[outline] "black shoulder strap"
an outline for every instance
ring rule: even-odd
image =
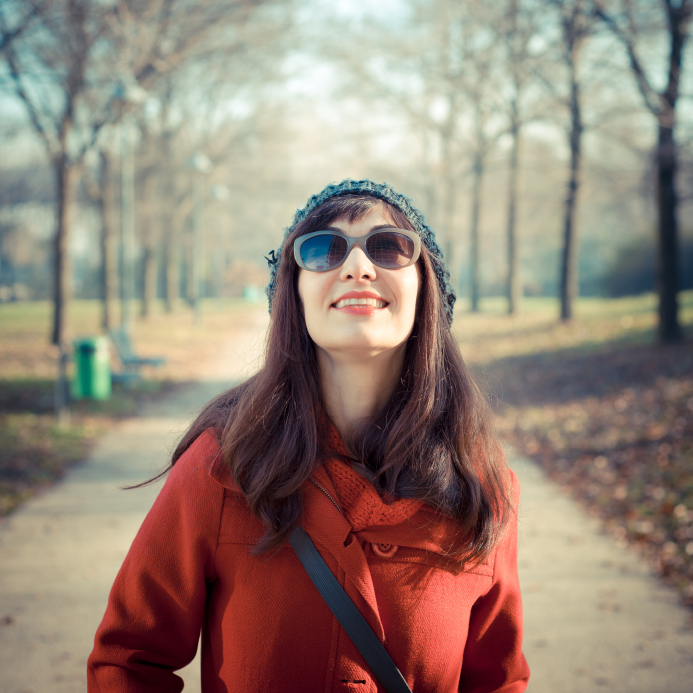
[[[290,538],[291,545],[315,586],[380,683],[388,693],[411,693],[411,690],[390,656],[363,616],[336,579],[319,553],[309,536],[302,528],[297,526]]]

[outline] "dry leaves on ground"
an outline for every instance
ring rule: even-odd
[[[690,343],[668,347],[654,346],[628,347],[615,345],[586,356],[569,352],[535,355],[501,361],[487,368],[502,387],[502,397],[497,408],[499,433],[519,451],[537,460],[553,480],[570,490],[589,509],[604,520],[606,528],[622,542],[638,546],[661,576],[678,587],[685,602],[693,607],[693,350]]]

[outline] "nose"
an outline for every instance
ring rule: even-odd
[[[348,280],[374,280],[376,276],[375,267],[363,250],[359,244],[355,244],[352,248],[348,256],[340,268],[340,278],[345,281]]]

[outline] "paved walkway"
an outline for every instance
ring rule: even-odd
[[[89,461],[73,470],[59,486],[27,503],[0,526],[0,693],[80,693],[85,691],[85,662],[105,607],[108,591],[133,537],[159,486],[126,492],[117,489],[124,484],[138,482],[164,466],[174,444],[199,406],[234,380],[253,371],[248,361],[260,352],[262,323],[238,333],[222,364],[215,364],[206,380],[165,401],[148,406],[139,418],[123,422],[101,439]],[[525,608],[525,650],[532,672],[529,693],[562,693],[604,691],[635,693],[689,693],[693,688],[693,634],[688,613],[678,605],[676,595],[656,583],[633,555],[600,534],[597,522],[587,518],[528,461],[514,464],[522,484],[520,566]],[[195,662],[183,672],[187,691],[199,692]],[[212,373],[224,373],[224,381],[213,380]]]
[[[598,520],[590,518],[554,485],[548,482],[535,464],[517,460],[514,465],[521,483],[520,534],[519,566],[525,617],[525,653],[532,671],[528,692],[533,693],[586,693],[602,691],[617,693],[691,693],[693,689],[693,635],[691,614],[679,604],[677,594],[654,578],[631,551],[616,545],[612,539],[601,534]]]

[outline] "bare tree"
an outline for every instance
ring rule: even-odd
[[[372,87],[371,98],[396,105],[396,112],[408,121],[409,126],[431,144],[422,158],[421,170],[426,172],[424,187],[429,208],[429,215],[435,225],[451,271],[452,284],[459,289],[465,264],[471,274],[469,289],[473,311],[478,309],[481,292],[480,261],[480,235],[483,180],[490,146],[499,133],[487,133],[491,113],[497,105],[497,85],[491,68],[497,48],[493,38],[495,34],[486,20],[486,10],[475,3],[452,0],[409,0],[410,21],[404,28],[398,24],[396,35],[388,26],[376,26],[371,35],[361,27],[357,33],[358,51],[351,40],[340,52],[342,63],[354,77],[352,91],[366,96],[364,86]],[[470,179],[470,215],[466,223],[460,223],[462,184]],[[471,250],[463,262],[462,244],[469,241]],[[335,55],[335,48],[330,45],[329,54]],[[467,226],[468,235],[461,230]]]
[[[93,144],[103,121],[100,112],[96,117],[86,112],[89,108],[84,97],[90,88],[90,54],[101,45],[106,34],[107,17],[113,10],[84,0],[66,0],[62,2],[45,3],[39,12],[32,13],[29,9],[37,9],[30,3],[16,3],[26,5],[27,24],[21,36],[5,46],[4,55],[15,94],[24,104],[34,129],[45,145],[55,176],[57,225],[54,241],[54,314],[51,341],[62,349],[65,337],[65,311],[70,292],[70,274],[67,248],[75,186],[85,154]],[[6,8],[0,15],[0,26],[5,33],[10,21],[6,15],[17,8]]]
[[[161,179],[154,170],[140,168],[138,189],[141,190],[141,228],[147,231],[140,234],[143,252],[142,257],[142,275],[141,279],[142,295],[140,314],[143,318],[147,318],[153,314],[153,306],[157,296],[157,292],[159,256],[162,240],[162,232],[161,203],[163,199],[161,192]]]
[[[0,27],[0,52],[8,48],[11,42],[20,37],[23,32],[30,26],[32,22],[42,10],[46,3],[27,3],[28,6],[19,8],[20,15],[18,18],[14,16],[15,12],[13,8],[10,12],[11,16],[11,23],[3,23]]]
[[[263,0],[237,0],[233,3],[216,0],[190,4],[185,0],[159,0],[154,3],[132,0],[112,4],[93,0],[47,0],[39,6],[31,0],[17,0],[0,6],[0,30],[4,38],[2,51],[13,93],[24,105],[33,128],[43,142],[54,171],[57,225],[54,240],[54,308],[51,341],[59,347],[59,376],[56,388],[56,411],[60,420],[66,421],[66,311],[70,296],[70,273],[68,247],[74,202],[75,183],[84,164],[84,158],[94,145],[103,126],[122,117],[127,94],[140,85],[150,86],[162,74],[172,71],[186,58],[203,56],[219,49],[228,37],[228,28],[247,17]],[[24,26],[11,24],[16,16],[25,18]]]
[[[579,245],[577,215],[582,157],[582,138],[584,130],[582,107],[581,81],[579,71],[581,55],[586,39],[592,31],[593,23],[587,5],[587,0],[549,0],[550,4],[558,10],[561,30],[561,54],[563,64],[567,71],[568,81],[568,96],[567,103],[570,124],[568,134],[568,140],[570,156],[569,170],[564,207],[562,244],[559,283],[561,320],[568,321],[573,318],[573,302],[578,293],[579,278],[578,273],[578,263]]]
[[[481,251],[480,236],[483,186],[487,170],[487,159],[502,132],[502,128],[492,126],[492,116],[504,107],[504,102],[500,96],[502,80],[498,73],[499,55],[496,42],[496,32],[488,23],[488,8],[469,3],[468,11],[464,19],[464,27],[462,39],[465,60],[459,81],[460,99],[468,102],[472,122],[468,138],[472,153],[470,166],[471,188],[469,231],[469,282],[470,310],[477,313],[480,309],[481,289]]]
[[[271,46],[264,46],[261,41],[251,41],[247,53],[236,52],[236,68],[221,56],[208,58],[205,69],[198,63],[185,74],[173,74],[162,80],[157,91],[159,110],[157,117],[140,119],[141,144],[140,171],[140,204],[143,214],[150,221],[139,224],[139,241],[143,249],[143,315],[150,313],[161,261],[166,276],[164,296],[166,311],[174,311],[178,303],[183,258],[186,270],[192,269],[194,253],[200,274],[197,278],[188,270],[186,297],[193,304],[198,287],[206,285],[207,253],[187,238],[186,230],[205,221],[204,209],[215,202],[212,182],[223,183],[214,173],[239,156],[249,138],[257,135],[267,115],[265,93],[277,78],[276,64],[281,58],[285,49],[278,34],[278,27],[263,23],[263,41],[275,40]],[[191,161],[199,160],[200,154],[209,160],[212,172],[201,181],[199,172],[189,170]],[[240,92],[244,107],[242,115],[220,115],[219,102],[225,110]],[[198,228],[199,241],[205,236],[205,230]],[[194,80],[194,89],[186,86]],[[194,201],[193,190],[198,193]]]
[[[119,288],[118,273],[118,260],[116,230],[118,219],[118,194],[117,173],[114,154],[103,144],[98,151],[96,164],[85,168],[83,180],[87,193],[98,210],[101,223],[100,236],[101,263],[99,273],[99,288],[102,307],[101,314],[101,326],[105,331],[115,327],[114,307]]]
[[[522,121],[520,113],[520,100],[523,87],[523,74],[521,70],[522,58],[526,59],[526,42],[522,42],[518,28],[518,0],[510,0],[508,11],[508,32],[507,41],[510,73],[512,85],[512,92],[509,102],[509,130],[511,138],[507,211],[507,279],[506,288],[509,314],[513,315],[519,312],[522,292],[516,225],[518,189],[518,177],[520,142]]]
[[[472,90],[473,98],[475,98],[474,119],[474,147],[472,167],[472,184],[470,214],[470,248],[469,259],[470,281],[470,312],[478,312],[481,295],[480,258],[480,250],[479,231],[480,225],[482,189],[489,146],[486,130],[488,113],[481,103],[481,96],[476,90]]]
[[[103,123],[104,104],[89,103],[90,81],[96,76],[91,68],[90,56],[103,50],[108,24],[107,16],[114,10],[88,0],[57,0],[41,6],[40,11],[32,13],[35,6],[29,2],[0,7],[0,29],[7,35],[12,15],[17,11],[28,19],[23,31],[5,45],[3,53],[14,93],[24,105],[34,129],[43,142],[54,172],[57,222],[53,250],[53,289],[54,309],[51,342],[59,347],[59,376],[56,382],[56,413],[61,424],[67,423],[66,394],[66,358],[65,344],[66,310],[71,290],[68,244],[75,194],[75,187],[85,155],[93,144]],[[98,87],[91,90],[94,95],[102,96]]]
[[[532,117],[524,103],[526,90],[531,84],[531,65],[537,60],[530,52],[530,43],[538,34],[538,4],[521,0],[502,0],[499,15],[495,28],[505,48],[505,53],[502,68],[507,74],[509,89],[508,97],[504,102],[508,120],[508,132],[511,141],[508,165],[508,187],[506,229],[507,253],[506,295],[508,303],[508,314],[512,315],[519,312],[523,292],[517,224],[518,200],[518,183],[521,152],[522,128]]]
[[[30,0],[16,0],[11,7],[0,8],[0,32],[14,39],[5,41],[3,52],[15,94],[24,104],[34,129],[43,141],[55,172],[56,188],[57,228],[55,238],[55,286],[52,343],[64,344],[66,310],[70,288],[67,248],[75,181],[81,169],[85,155],[94,144],[103,125],[116,121],[122,116],[123,94],[136,85],[151,88],[159,77],[178,68],[184,61],[221,53],[234,27],[241,25],[262,4],[262,0],[208,1],[192,4],[183,0],[162,0],[152,3],[129,0],[112,4],[91,0],[48,0],[37,6]],[[13,16],[24,16],[26,20],[23,30],[10,23]]]
[[[657,121],[657,144],[655,152],[657,174],[656,203],[658,214],[658,252],[659,339],[664,342],[677,342],[683,337],[678,315],[679,272],[678,263],[679,254],[678,199],[677,189],[678,155],[675,135],[677,103],[679,99],[684,49],[688,36],[693,4],[693,0],[662,0],[660,6],[663,11],[669,44],[666,84],[660,92],[656,89],[638,50],[638,18],[632,3],[622,3],[616,7],[611,3],[593,0],[596,15],[604,21],[626,50],[631,70],[646,107]],[[652,6],[640,7],[640,14],[647,18]]]
[[[119,216],[116,179],[119,172],[115,163],[113,154],[106,149],[102,147],[100,151],[101,195],[101,232],[102,266],[101,273],[102,327],[106,330],[112,329],[115,324],[114,305],[119,292],[118,259],[116,236],[116,228],[120,221]]]

